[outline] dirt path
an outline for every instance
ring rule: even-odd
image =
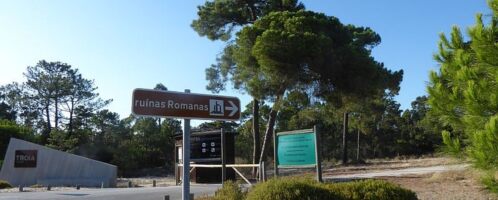
[[[366,178],[385,177],[397,177],[411,175],[420,175],[438,172],[455,171],[455,170],[459,171],[464,170],[469,167],[469,164],[458,164],[456,165],[445,165],[426,167],[418,167],[401,169],[393,170],[387,170],[374,172],[364,173],[345,174],[328,176],[323,177],[325,180],[330,179],[334,180],[335,179],[362,179]]]
[[[353,179],[358,179],[373,178],[386,180],[416,192],[419,199],[424,200],[479,200],[498,199],[497,195],[489,193],[479,181],[479,174],[471,168],[469,164],[447,158],[426,158],[422,159],[390,160],[369,162],[367,165],[340,167],[332,167],[324,170],[324,179],[330,181],[345,181]]]

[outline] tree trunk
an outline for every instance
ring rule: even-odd
[[[68,129],[69,136],[72,136],[73,132],[73,123],[74,107],[74,98],[71,98],[71,102],[69,114],[69,118]]]
[[[58,123],[59,119],[58,112],[59,114],[58,107],[58,98],[57,96],[54,100],[55,111],[54,118],[54,127],[57,131],[58,127]]]
[[[43,133],[42,138],[42,144],[47,144],[48,142],[49,135],[51,131],[52,127],[51,128],[50,116],[49,105],[48,103],[45,107],[46,119],[46,129]]]
[[[253,132],[253,158],[252,163],[255,164],[259,161],[260,149],[260,139],[259,120],[259,102],[257,99],[253,99],[253,128],[252,126]],[[257,168],[253,168],[252,174],[253,172],[253,177],[255,177],[257,173]]]
[[[273,135],[274,127],[276,121],[276,117],[278,112],[278,106],[276,106],[281,98],[281,95],[278,95],[272,108],[269,114],[268,123],[267,125],[265,134],[261,150],[261,154],[259,159],[259,163],[260,163],[265,160],[266,160],[266,146],[271,142],[270,140]]]
[[[344,112],[343,125],[343,137],[342,154],[342,163],[343,165],[347,164],[348,159],[347,154],[347,138],[348,120],[348,112]]]
[[[360,159],[360,130],[358,127],[357,134],[357,151],[356,160],[359,161]]]

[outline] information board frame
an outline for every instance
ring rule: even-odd
[[[294,131],[278,132],[277,134],[274,130],[274,133],[274,172],[277,177],[279,174],[279,169],[307,168],[316,168],[317,181],[322,182],[321,158],[320,151],[320,136],[316,126],[311,129],[293,130]],[[292,135],[293,136],[299,135],[303,136],[306,134],[313,134],[314,154],[315,163],[311,164],[307,163],[299,165],[299,164],[291,165],[285,164],[287,165],[280,165],[279,156],[279,150],[281,146],[279,144],[279,137]],[[302,159],[307,159],[309,160],[300,160],[303,162],[309,162],[310,159],[306,157]],[[306,147],[305,145],[300,145],[302,146],[297,146],[297,148]],[[304,157],[307,153],[303,153]],[[308,138],[309,140],[309,135],[306,135]],[[302,148],[301,151],[305,151]]]

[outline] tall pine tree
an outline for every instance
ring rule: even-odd
[[[468,41],[465,41],[459,28],[454,27],[449,40],[443,33],[440,37],[439,52],[434,56],[440,67],[439,72],[430,72],[430,83],[428,87],[429,97],[429,103],[432,108],[432,112],[438,116],[445,123],[454,129],[449,133],[444,131],[443,137],[446,144],[454,150],[465,149],[469,156],[473,159],[475,166],[484,169],[496,169],[498,162],[498,80],[498,0],[492,0],[488,2],[493,13],[490,18],[479,13],[476,18],[476,25],[468,29]],[[489,18],[489,24],[485,24]]]

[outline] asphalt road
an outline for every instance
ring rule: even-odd
[[[181,199],[182,187],[180,186],[172,186],[168,187],[134,188],[117,188],[95,189],[86,189],[66,191],[46,191],[44,192],[0,193],[0,200],[63,200],[67,199],[90,200],[164,200],[164,195],[169,195],[171,200]],[[190,191],[196,196],[212,195],[222,185],[218,184],[210,184],[208,185],[191,185]]]
[[[182,186],[172,186],[168,187],[126,188],[89,189],[62,191],[27,192],[0,193],[0,200],[58,200],[67,199],[90,200],[163,200],[165,195],[169,195],[171,200],[181,199]],[[322,178],[329,181],[336,181],[379,177],[388,176],[400,176],[412,174],[422,174],[455,170],[462,170],[468,167],[468,164],[462,164],[458,165],[449,165],[426,167],[421,167],[392,170],[383,170],[374,172],[327,176]],[[216,190],[221,187],[221,184],[208,184],[204,185],[191,185],[191,192],[196,196],[213,195]]]

